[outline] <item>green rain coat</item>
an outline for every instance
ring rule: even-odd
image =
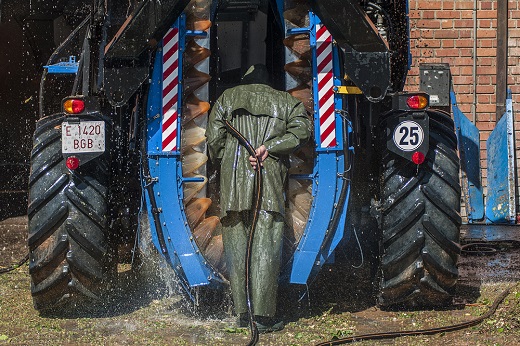
[[[240,86],[226,90],[216,102],[211,112],[206,133],[209,155],[214,162],[221,162],[220,196],[223,238],[235,311],[240,314],[247,312],[246,292],[244,283],[246,278],[245,258],[249,231],[251,227],[250,212],[254,199],[255,172],[249,161],[249,152],[227,131],[223,120],[227,119],[256,149],[263,144],[267,149],[269,155],[263,163],[263,180],[262,201],[256,230],[253,240],[251,258],[251,285],[253,314],[261,316],[273,316],[276,311],[276,303],[284,223],[283,218],[285,206],[284,189],[288,168],[288,155],[310,138],[310,122],[301,102],[287,93],[276,90],[266,85],[267,71],[264,66],[255,65],[245,75]]]
[[[285,204],[284,197],[284,188],[289,164],[287,156],[308,140],[310,136],[310,122],[303,105],[300,101],[286,92],[278,91],[265,84],[245,84],[226,90],[216,102],[211,112],[206,133],[208,148],[211,159],[215,162],[221,161],[220,197],[221,207],[221,217],[225,217],[228,211],[242,211],[251,209],[254,196],[254,170],[249,161],[249,153],[232,135],[227,133],[223,119],[229,120],[236,129],[256,148],[264,144],[270,154],[263,164],[263,185],[261,210],[277,212],[284,215]]]

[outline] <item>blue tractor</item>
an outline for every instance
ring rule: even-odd
[[[280,281],[284,284],[305,286],[313,281],[325,264],[334,262],[336,252],[357,239],[363,244],[371,244],[377,263],[373,274],[380,306],[435,306],[449,303],[458,277],[461,190],[455,128],[449,113],[429,107],[428,94],[402,92],[410,64],[408,10],[407,0],[160,0],[64,0],[50,7],[45,0],[32,0],[30,13],[48,13],[54,24],[54,38],[60,41],[46,64],[41,81],[39,97],[40,112],[33,138],[30,166],[28,209],[31,289],[35,307],[42,311],[72,304],[88,304],[102,298],[125,255],[124,250],[143,240],[143,228],[149,229],[156,250],[174,270],[187,294],[193,298],[199,290],[222,290],[228,285],[219,215],[219,169],[207,159],[205,138],[208,110],[223,91],[240,83],[240,77],[251,64],[264,63],[272,74],[272,84],[301,100],[313,122],[313,141],[292,155],[287,191],[286,225]]]

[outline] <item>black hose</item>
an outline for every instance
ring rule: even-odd
[[[469,244],[462,245],[461,248],[461,252],[462,254],[471,255],[483,256],[484,255],[491,255],[496,253],[498,249],[487,243],[467,243]]]
[[[391,32],[392,36],[395,34],[395,31],[393,26],[392,19],[388,12],[385,9],[378,5],[372,2],[370,2],[366,4],[368,5],[366,6],[371,7],[381,12],[387,21],[389,26],[390,34]]]
[[[54,51],[47,61],[47,66],[52,65],[57,56],[60,54],[68,43],[75,38],[82,28],[90,21],[91,15],[89,14],[69,35]],[[43,117],[43,108],[44,98],[43,93],[45,81],[48,74],[47,69],[44,69],[40,83],[39,98],[39,114],[40,118]]]
[[[157,207],[157,203],[155,197],[153,189],[153,184],[156,180],[150,175],[150,171],[147,152],[146,135],[147,127],[146,129],[146,124],[143,124],[143,132],[141,148],[142,148],[142,152],[145,156],[142,161],[143,176],[145,180],[145,184],[144,186],[148,193],[150,201],[152,214],[154,223],[156,229],[158,241],[161,249],[162,254],[166,255],[168,252],[159,216],[160,211]],[[146,99],[144,103],[146,105]]]
[[[245,282],[247,306],[248,310],[249,324],[251,332],[251,338],[247,346],[252,346],[256,345],[259,339],[259,334],[258,329],[254,320],[252,299],[251,299],[250,272],[252,248],[254,233],[259,214],[262,195],[262,188],[263,182],[261,169],[263,168],[256,154],[255,149],[243,135],[235,128],[231,124],[227,119],[223,119],[227,130],[231,135],[237,139],[240,144],[244,146],[250,155],[256,159],[257,164],[255,170],[255,183],[256,191],[254,200],[253,217],[251,224],[251,229],[249,235],[247,246],[245,262],[246,272],[246,278]]]
[[[510,292],[513,286],[510,286],[503,291],[495,300],[486,313],[472,320],[447,326],[427,329],[406,331],[386,332],[379,333],[365,334],[357,336],[352,336],[348,337],[316,344],[316,346],[326,346],[339,345],[361,341],[370,340],[395,339],[395,338],[405,336],[431,335],[445,332],[449,332],[463,329],[474,326],[493,315],[500,304]]]
[[[3,274],[14,270],[18,268],[28,261],[29,257],[29,253],[27,253],[24,258],[17,263],[11,266],[4,268],[0,268],[0,274]]]

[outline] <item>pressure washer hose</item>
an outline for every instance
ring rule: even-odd
[[[249,319],[249,324],[251,332],[251,338],[247,346],[252,346],[256,345],[259,339],[259,334],[258,329],[254,320],[253,309],[253,305],[251,297],[250,272],[252,249],[255,228],[258,220],[258,218],[262,196],[262,188],[263,182],[261,169],[262,169],[261,163],[256,154],[255,149],[245,137],[235,128],[231,124],[227,119],[223,119],[227,130],[232,136],[236,138],[241,145],[243,145],[251,156],[256,158],[257,165],[255,171],[255,190],[253,214],[253,218],[251,223],[251,227],[248,239],[245,262],[246,272],[245,284],[246,292],[246,297]]]
[[[6,273],[14,270],[18,268],[24,264],[29,260],[29,253],[27,253],[23,259],[22,259],[17,263],[11,266],[3,268],[0,268],[0,274]]]
[[[407,336],[432,335],[435,334],[459,330],[474,326],[493,315],[502,301],[508,296],[511,290],[514,285],[512,285],[505,289],[495,300],[486,313],[474,319],[468,321],[442,327],[417,330],[415,330],[374,333],[370,334],[364,334],[357,336],[352,336],[320,343],[316,344],[316,346],[329,346],[345,344],[368,340],[372,340],[393,339],[398,337]]]

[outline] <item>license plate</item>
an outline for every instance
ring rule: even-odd
[[[62,122],[62,153],[86,153],[105,152],[105,123],[102,121],[81,121],[72,123],[66,122]]]

